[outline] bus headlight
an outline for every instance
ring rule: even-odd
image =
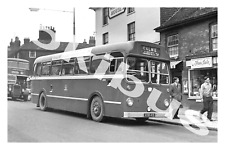
[[[133,105],[134,101],[132,98],[127,98],[126,103],[127,101],[127,105],[131,107]]]
[[[166,99],[164,100],[164,104],[167,108],[170,104],[170,103],[168,99]]]

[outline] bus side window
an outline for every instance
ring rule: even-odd
[[[112,73],[117,72],[115,71],[122,71],[123,69],[118,67],[120,66],[120,65],[123,61],[124,60],[123,57],[124,57],[122,53],[120,52],[113,52],[110,54],[113,58],[110,59],[110,63],[109,72]],[[120,70],[117,69],[119,68],[120,69]]]
[[[74,73],[74,66],[75,60],[76,59],[72,58],[68,61],[70,62],[68,62],[64,60],[63,63],[62,69],[63,67],[62,71],[62,75],[73,75]]]
[[[90,69],[90,65],[89,67],[90,63],[90,57],[89,56],[85,56],[82,58],[76,58],[79,60],[83,60],[81,61],[77,61],[78,63],[78,73],[81,74],[88,74]],[[84,66],[82,69],[81,66]]]
[[[105,60],[104,55],[106,54],[98,54],[100,55],[96,55],[91,58],[91,64],[90,71],[91,73],[95,73],[97,69],[101,71],[99,72],[104,74],[105,72],[103,66],[99,66],[102,60],[103,60],[108,61],[106,60]]]
[[[75,59],[74,72],[75,75],[79,74],[79,68],[78,63],[76,58],[73,59]]]
[[[52,73],[50,74],[55,75],[61,75],[61,69],[62,61],[60,60],[55,60],[53,61],[52,62]]]
[[[110,62],[110,67],[109,71],[111,72],[115,72],[116,60],[117,59],[112,59]]]
[[[33,75],[37,76],[40,76],[41,74],[41,63],[37,63],[35,66],[35,74]]]
[[[50,74],[50,70],[51,62],[46,62],[42,64],[42,66],[41,75],[45,76]]]
[[[123,68],[119,68],[121,63],[125,60],[123,58],[119,58],[118,60],[117,58],[117,62],[116,69],[118,71],[123,71]]]

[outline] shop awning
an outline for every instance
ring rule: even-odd
[[[175,68],[176,66],[177,65],[183,61],[173,61],[171,62],[170,63],[170,68]]]

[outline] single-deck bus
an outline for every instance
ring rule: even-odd
[[[51,108],[74,112],[84,114],[96,121],[102,121],[105,116],[121,118],[134,118],[140,121],[144,121],[151,117],[164,117],[166,113],[165,111],[170,104],[169,88],[170,78],[169,64],[170,62],[169,56],[163,47],[152,43],[141,41],[132,41],[124,43],[110,44],[83,49],[39,57],[34,61],[34,75],[31,79],[31,100],[42,110],[46,110],[47,108]]]
[[[29,61],[24,59],[12,58],[8,58],[8,95],[10,98],[11,96],[13,100],[16,100],[17,98],[21,98],[27,101],[29,92],[27,89],[27,82],[29,67]]]

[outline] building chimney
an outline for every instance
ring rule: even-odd
[[[15,37],[14,47],[15,46],[17,49],[18,47],[19,49],[21,42],[18,37]]]
[[[86,44],[87,44],[86,40],[85,38],[83,43]]]
[[[18,37],[15,37],[15,41],[12,40],[14,39],[11,39],[10,44],[8,47],[8,50],[11,51],[15,51],[19,49],[20,47],[21,42],[20,41]]]
[[[28,44],[30,41],[30,39],[28,38],[24,38],[24,44]]]
[[[95,37],[94,36],[90,36],[89,41],[90,46],[91,45],[95,45]]]

